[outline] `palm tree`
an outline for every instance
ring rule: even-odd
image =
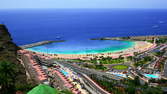
[[[0,90],[0,94],[13,94],[15,90],[15,87],[14,89],[15,85],[16,71],[17,71],[16,68],[16,66],[12,63],[5,61],[1,61],[0,64],[0,86],[1,86]]]

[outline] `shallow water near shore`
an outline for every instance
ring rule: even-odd
[[[93,54],[102,53],[117,52],[125,50],[134,46],[135,44],[135,42],[131,41],[126,41],[110,40],[86,40],[86,43],[84,39],[84,41],[71,41],[73,40],[70,41],[60,42],[48,44],[34,47],[26,49],[28,50],[38,52],[52,54]]]

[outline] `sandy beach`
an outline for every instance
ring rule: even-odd
[[[120,56],[126,57],[129,56],[133,56],[134,54],[134,52],[143,52],[155,47],[156,45],[154,44],[142,41],[136,41],[134,46],[125,50],[116,52],[106,53],[92,54],[56,54],[58,55],[54,57],[56,58],[60,58],[69,59],[90,59],[96,57],[102,57],[100,56],[107,57],[118,58]]]
[[[49,54],[37,52],[34,52],[41,55],[45,55],[50,56],[53,58],[69,59],[79,59],[88,60],[95,57],[99,57],[103,56],[104,57],[108,57],[117,58],[121,56],[123,57],[132,56],[134,55],[134,52],[139,52],[137,53],[143,52],[155,47],[156,45],[157,44],[148,43],[150,42],[140,41],[135,41],[135,43],[133,47],[120,51],[116,52],[103,53],[93,54]]]

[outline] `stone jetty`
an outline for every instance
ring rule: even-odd
[[[36,46],[45,45],[43,44],[48,44],[56,42],[64,42],[64,40],[61,40],[57,41],[43,41],[34,43],[21,46],[19,46],[23,49],[30,48]]]

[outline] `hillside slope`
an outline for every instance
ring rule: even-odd
[[[0,23],[0,61],[6,61],[11,63],[15,63],[13,64],[17,65],[17,69],[16,72],[17,70],[16,80],[17,78],[16,82],[19,83],[25,83],[26,81],[26,73],[24,68],[20,63],[19,61],[18,63],[17,56],[17,51],[19,48],[16,44],[12,42],[12,39],[10,34],[7,29],[5,25],[1,25]]]

